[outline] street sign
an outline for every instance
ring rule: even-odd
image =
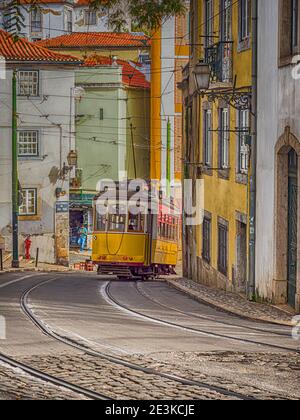
[[[69,211],[69,202],[57,202],[56,205],[56,213],[68,213]]]

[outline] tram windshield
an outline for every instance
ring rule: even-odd
[[[129,233],[146,233],[146,219],[145,210],[141,208],[137,213],[137,208],[128,208],[126,204],[117,204],[108,206],[106,214],[97,211],[97,205],[95,208],[95,232],[106,232]]]

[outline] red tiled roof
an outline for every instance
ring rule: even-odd
[[[56,53],[47,49],[30,42],[22,38],[15,41],[11,35],[4,30],[0,30],[0,56],[4,57],[8,61],[20,61],[56,63],[73,64],[80,64],[81,62],[79,59],[68,55]]]
[[[72,0],[64,0],[66,1],[60,0],[20,0],[20,4],[24,4],[23,5],[36,3],[41,4],[52,4],[69,3],[73,4]],[[75,6],[89,6],[90,4],[90,0],[75,0],[74,5]],[[102,2],[105,3],[105,0]]]
[[[24,4],[23,5],[36,3],[41,4],[59,4],[68,3],[72,4],[73,3],[72,0],[64,0],[66,1],[60,0],[20,0],[20,4]],[[74,4],[75,8],[77,6],[81,7],[82,6],[89,6],[91,2],[91,0],[75,0]],[[105,4],[106,2],[106,0],[102,0],[104,1],[101,3]]]
[[[117,59],[116,61],[119,66],[122,66],[122,75],[123,83],[131,87],[150,89],[150,84],[147,80],[144,74],[133,65],[129,62],[123,60]],[[107,65],[111,66],[115,60],[113,58],[96,55],[90,57],[85,60],[82,66],[87,67],[94,67],[103,65]],[[139,63],[134,65],[139,66]]]
[[[99,32],[82,33],[74,32],[75,33],[60,36],[46,40],[38,41],[37,44],[51,49],[60,48],[143,48],[150,47],[150,39],[145,35],[136,35],[133,33],[121,33]]]

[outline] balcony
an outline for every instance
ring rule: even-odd
[[[210,66],[212,73],[212,81],[215,82],[231,83],[233,80],[233,42],[229,42],[223,41],[207,47],[205,49],[205,62]]]

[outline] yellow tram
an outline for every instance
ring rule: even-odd
[[[116,191],[112,191],[107,185],[94,199],[94,223],[92,261],[98,265],[98,274],[117,276],[120,279],[130,279],[136,277],[140,277],[144,279],[154,278],[160,275],[166,275],[175,274],[175,268],[178,260],[180,229],[180,215],[171,200],[162,199],[160,194],[157,198],[152,189],[141,191],[141,187],[136,185],[132,188],[127,189],[126,194],[120,192],[119,183]]]

